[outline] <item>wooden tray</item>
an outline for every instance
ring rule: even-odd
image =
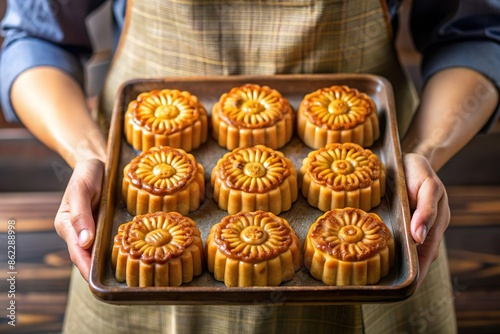
[[[372,75],[348,74],[319,75],[242,76],[218,77],[153,79],[129,81],[122,86],[117,97],[111,123],[108,145],[108,160],[106,165],[104,183],[89,281],[90,287],[96,298],[105,302],[120,304],[251,304],[265,302],[281,304],[306,303],[335,303],[395,301],[404,299],[412,295],[415,289],[418,268],[416,246],[409,232],[410,216],[395,116],[393,92],[389,82],[384,78]],[[306,268],[302,267],[292,280],[275,287],[228,288],[221,282],[216,281],[206,269],[203,274],[192,281],[179,287],[151,287],[147,288],[129,287],[116,281],[112,270],[110,256],[113,239],[119,225],[134,218],[125,210],[120,194],[123,166],[140,153],[125,142],[123,134],[123,115],[129,102],[141,92],[165,88],[186,90],[197,96],[209,112],[222,93],[246,83],[255,83],[269,86],[281,92],[296,110],[304,95],[319,88],[335,85],[347,85],[358,89],[370,95],[378,107],[381,127],[381,137],[371,148],[387,166],[387,192],[381,204],[373,209],[384,221],[393,233],[396,243],[396,263],[390,274],[376,285],[362,286],[328,286],[310,276]],[[210,184],[210,172],[217,161],[227,150],[218,146],[212,137],[208,142],[192,153],[206,169],[206,199],[198,210],[189,215],[198,225],[204,241],[212,224],[228,214],[219,209],[212,196],[213,189]],[[299,197],[290,210],[279,215],[289,221],[299,237],[302,245],[309,227],[323,212],[309,206],[299,191]],[[281,151],[294,162],[298,171],[303,159],[310,150],[296,136]]]

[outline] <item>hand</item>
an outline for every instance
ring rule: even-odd
[[[66,189],[60,206],[55,218],[54,226],[58,234],[67,244],[71,260],[77,267],[84,278],[88,281],[89,271],[90,271],[91,249],[95,235],[95,218],[94,213],[98,207],[101,193],[102,181],[104,169],[104,165],[100,160],[94,159],[80,162],[75,167]]]
[[[449,224],[450,220],[450,212],[446,190],[443,184],[433,170],[427,159],[421,155],[412,153],[404,154],[403,160],[409,200],[410,208],[413,213],[411,219],[411,233],[413,238],[418,245],[417,247],[419,263],[419,274],[417,286],[421,284],[427,273],[431,264],[439,256],[439,247],[445,231]]]

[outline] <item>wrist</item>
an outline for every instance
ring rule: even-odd
[[[57,145],[55,149],[73,169],[80,162],[92,160],[98,160],[105,163],[106,159],[106,143],[102,133],[98,128],[94,128],[91,130],[86,132],[76,133],[63,139],[57,141]]]
[[[429,164],[436,173],[440,168],[448,160],[446,151],[446,147],[441,146],[435,142],[431,140],[421,140],[416,144],[412,145],[405,141],[404,141],[402,150],[403,156],[410,155],[417,155],[423,157]]]

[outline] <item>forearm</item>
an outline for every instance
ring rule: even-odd
[[[23,123],[38,139],[61,155],[69,165],[73,167],[80,161],[91,159],[105,160],[105,138],[95,122],[91,118],[83,92],[78,83],[70,76],[61,70],[50,67],[36,67],[22,73],[13,83],[11,93],[12,104],[18,116]]]
[[[403,141],[403,151],[407,153],[419,153],[426,157],[435,171],[439,170],[443,165],[472,139],[487,121],[496,107],[499,99],[497,90],[491,81],[475,71],[464,68],[450,68],[436,73],[426,84],[422,94],[420,107]]]

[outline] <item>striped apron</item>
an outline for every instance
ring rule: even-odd
[[[292,74],[307,73],[372,73],[385,76],[392,82],[395,92],[400,133],[405,133],[417,104],[414,91],[401,70],[393,44],[393,38],[384,0],[315,1],[311,0],[262,1],[238,0],[233,1],[211,0],[128,0],[125,28],[103,89],[101,104],[101,120],[104,127],[109,121],[117,88],[126,80],[138,78],[185,76]],[[424,283],[413,296],[401,302],[384,304],[277,306],[270,303],[240,306],[118,306],[100,302],[92,296],[88,286],[75,268],[73,272],[64,327],[65,333],[307,333],[456,333],[453,297],[445,249],[442,244],[440,257],[432,266]]]

